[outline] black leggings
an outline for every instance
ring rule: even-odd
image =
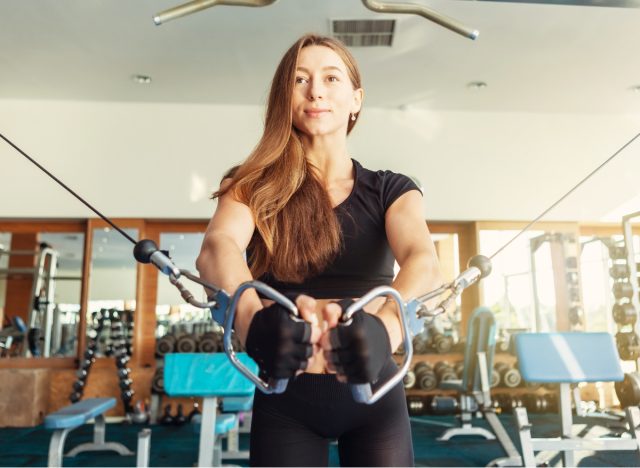
[[[355,402],[348,386],[337,381],[334,375],[305,373],[290,381],[286,392],[279,395],[266,395],[256,389],[253,410],[250,443],[250,466],[328,466],[329,441],[337,439],[341,466],[414,466],[410,425],[403,386],[399,384],[372,406]],[[398,368],[391,359],[383,370],[379,383],[384,383]]]

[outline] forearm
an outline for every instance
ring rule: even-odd
[[[208,234],[196,263],[201,278],[230,294],[234,293],[240,284],[253,279],[250,271],[236,243],[227,234]],[[250,322],[256,312],[262,308],[262,304],[255,290],[251,289],[244,292],[238,304],[234,324],[234,328],[244,346]],[[206,293],[211,294],[212,290]]]
[[[421,252],[409,256],[403,263],[398,274],[392,284],[393,288],[397,290],[405,301],[422,295],[439,287],[443,282],[437,258],[428,252]],[[402,341],[402,332],[396,300],[387,300],[378,311],[377,315],[383,322],[389,335],[392,350],[396,350]]]

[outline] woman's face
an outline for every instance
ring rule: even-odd
[[[346,134],[350,114],[359,112],[362,100],[362,89],[354,90],[345,64],[338,54],[328,47],[314,45],[305,47],[301,50],[298,58],[292,102],[292,109],[293,125],[300,131],[310,136],[321,136],[337,133]]]

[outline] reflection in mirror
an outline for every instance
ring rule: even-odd
[[[526,232],[492,260],[492,273],[480,283],[483,297],[483,304],[490,308],[495,314],[501,338],[507,339],[507,335],[514,331],[520,330],[537,331],[536,321],[547,323],[551,312],[555,315],[553,282],[548,280],[551,264],[547,249],[548,245],[543,245],[536,249],[536,269],[537,299],[534,299],[533,284],[531,239],[538,238],[545,232],[536,230]],[[495,252],[519,232],[519,230],[481,230],[479,234],[479,252]],[[538,320],[536,320],[536,300],[539,308]]]
[[[44,357],[55,357],[74,356],[77,348],[77,326],[79,321],[81,276],[84,245],[84,233],[23,233],[5,234],[1,236],[0,263],[1,278],[0,295],[2,301],[0,307],[4,312],[3,329],[0,333],[0,347],[3,356]]]
[[[209,311],[200,309],[184,302],[176,288],[170,284],[163,275],[159,273],[156,306],[157,325],[156,332],[156,355],[161,356],[169,352],[195,352],[199,351],[214,352],[221,350],[221,343],[219,335],[221,329],[213,322]],[[175,265],[180,269],[195,270],[195,260],[199,253],[205,233],[172,233],[160,234],[160,245],[163,250],[167,250]],[[206,301],[204,289],[195,287],[191,292],[202,295],[196,300]]]
[[[109,227],[93,229],[92,237],[91,270],[87,316],[88,347],[94,347],[93,357],[111,356],[122,340],[130,354],[133,329],[133,312],[136,306],[136,262],[132,253],[133,245],[118,232]],[[138,229],[123,229],[131,238],[138,239]]]

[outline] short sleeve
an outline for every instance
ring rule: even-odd
[[[385,212],[399,197],[409,191],[414,190],[422,191],[418,185],[413,180],[407,176],[389,171],[385,171],[382,190],[382,199]]]

